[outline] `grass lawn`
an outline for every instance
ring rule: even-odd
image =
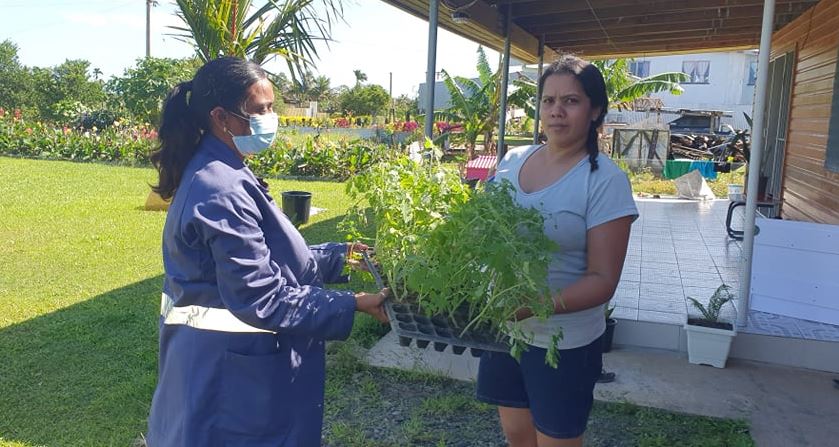
[[[165,213],[141,210],[155,173],[149,169],[0,157],[0,354],[0,446],[128,446],[143,432],[156,379],[157,317],[162,277],[160,238]],[[493,410],[472,400],[472,385],[415,374],[370,368],[353,357],[359,346],[368,346],[382,334],[382,328],[368,318],[359,319],[349,343],[330,343],[326,414],[325,445],[334,446],[449,445],[497,445],[500,434]],[[589,445],[752,445],[744,422],[692,417],[628,405],[598,404],[592,418]],[[303,189],[314,192],[313,206],[326,209],[301,230],[311,243],[338,239],[336,226],[348,203],[341,183],[268,181],[276,198],[282,190]],[[373,290],[374,286],[356,279],[349,287]]]

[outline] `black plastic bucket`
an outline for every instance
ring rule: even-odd
[[[613,340],[615,327],[617,323],[617,320],[610,318],[606,320],[606,330],[603,336],[603,353],[607,353],[612,350]]]
[[[309,218],[311,207],[311,201],[312,193],[303,191],[286,191],[282,193],[282,210],[295,226],[307,223]]]

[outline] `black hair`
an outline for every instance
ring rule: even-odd
[[[258,64],[235,57],[224,57],[209,61],[198,69],[193,79],[176,85],[169,93],[164,102],[161,122],[158,133],[159,147],[149,158],[158,171],[159,183],[151,188],[164,199],[168,200],[174,195],[179,184],[185,167],[195,153],[202,135],[210,130],[210,111],[219,106],[227,110],[243,113],[247,90],[256,82],[267,77],[266,73]]]
[[[599,153],[598,138],[598,129],[603,123],[608,110],[608,98],[605,82],[601,72],[594,64],[572,55],[563,55],[556,61],[546,68],[539,80],[539,91],[542,91],[546,80],[550,75],[572,74],[581,84],[586,95],[590,100],[592,107],[600,107],[600,113],[596,120],[592,121],[587,136],[586,146],[592,172],[598,168],[597,157]]]

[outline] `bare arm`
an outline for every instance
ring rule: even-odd
[[[601,305],[606,302],[612,297],[619,281],[626,254],[630,233],[630,229],[634,216],[626,216],[605,223],[592,228],[587,231],[587,269],[581,278],[564,289],[554,299],[556,304],[555,313],[566,313],[575,312]]]

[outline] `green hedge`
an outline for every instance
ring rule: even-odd
[[[149,155],[157,146],[157,132],[148,125],[133,125],[119,121],[105,129],[77,129],[66,127],[58,127],[41,122],[32,122],[8,113],[0,113],[0,154],[18,157],[108,162],[126,165],[149,165]],[[257,175],[269,177],[293,176],[325,178],[339,180],[344,180],[395,152],[384,145],[361,140],[331,140],[320,137],[308,137],[301,143],[293,144],[280,134],[271,149],[249,158],[248,164]]]

